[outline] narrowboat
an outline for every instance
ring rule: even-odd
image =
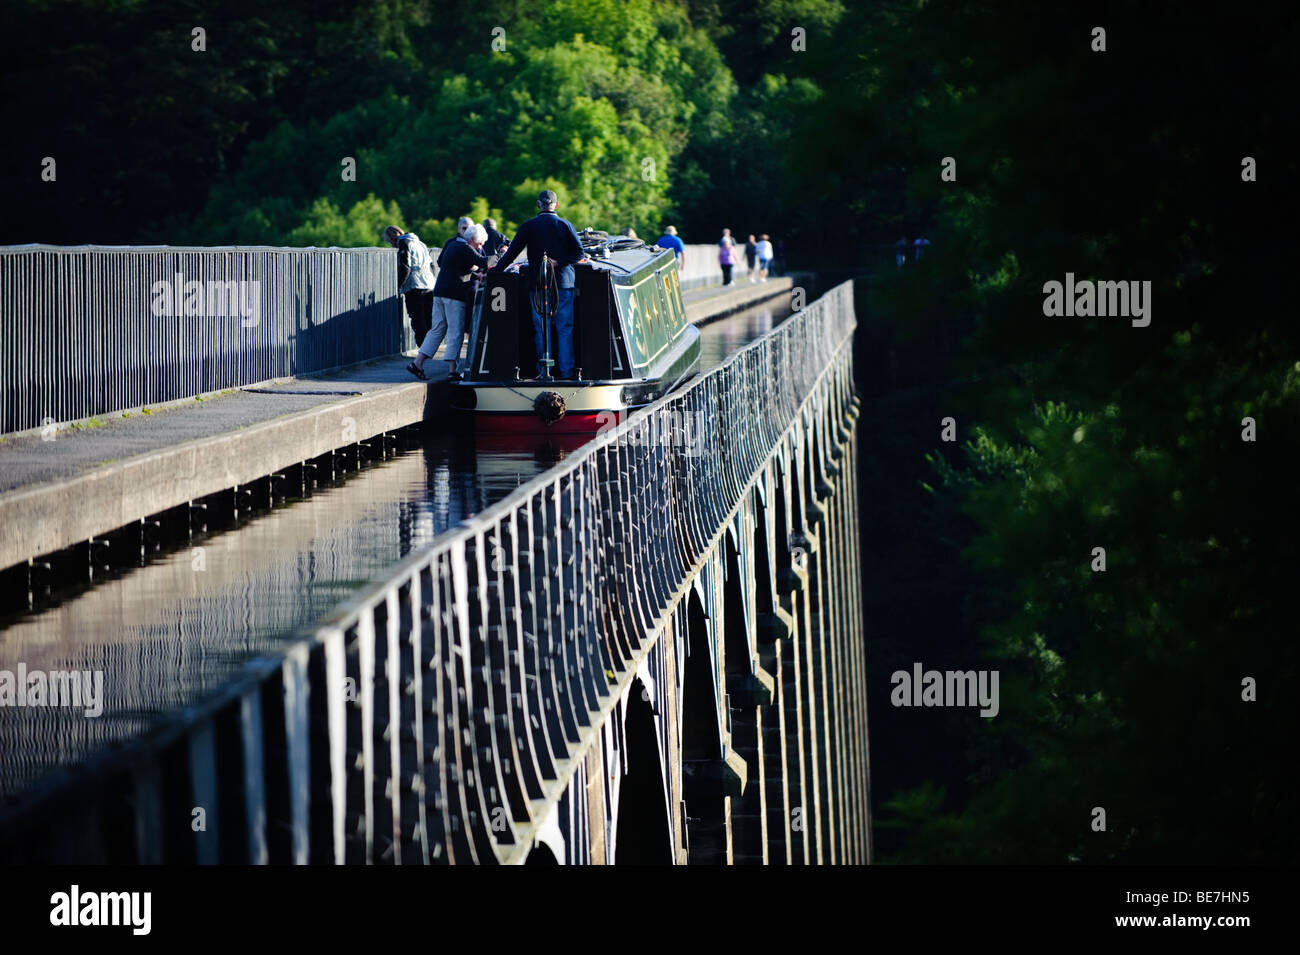
[[[526,262],[515,263],[505,272],[491,273],[476,294],[471,318],[466,370],[459,381],[447,386],[448,402],[454,411],[473,415],[474,430],[484,435],[537,434],[586,438],[622,420],[629,413],[658,399],[699,372],[700,332],[686,317],[674,251],[593,230],[578,233],[589,261],[575,265],[574,329],[575,367],[573,379],[538,378]],[[554,299],[554,278],[547,291],[533,290],[543,308]]]

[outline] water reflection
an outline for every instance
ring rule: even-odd
[[[719,365],[735,351],[772,329],[790,313],[788,297],[783,295],[772,303],[749,309],[727,318],[704,326],[701,330],[701,369],[706,371]]]

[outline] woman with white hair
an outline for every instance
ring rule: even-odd
[[[467,216],[463,216],[458,219],[457,226],[457,236],[448,240],[443,246],[436,264],[441,269],[444,263],[443,257],[450,246],[458,239],[463,238],[468,228],[475,224],[473,219]]]
[[[443,358],[449,362],[448,380],[459,380],[460,352],[466,329],[466,320],[474,299],[476,283],[471,280],[475,272],[486,272],[489,260],[481,252],[487,236],[485,228],[471,221],[459,236],[447,244],[440,259],[441,267],[434,286],[433,323],[414,361],[407,366],[407,371],[421,380],[428,380],[423,368],[425,362],[434,356],[445,334],[447,343]]]

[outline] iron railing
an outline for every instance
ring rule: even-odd
[[[274,378],[317,372],[412,348],[396,292],[396,256],[383,248],[343,249],[125,247],[32,245],[0,248],[0,434],[180,399]]]
[[[855,407],[851,339],[855,323],[851,283],[844,283],[682,390],[666,396],[385,574],[337,610],[310,637],[248,665],[243,676],[127,752],[106,757],[0,819],[0,857],[59,858],[57,832],[101,831],[112,818],[115,842],[137,861],[502,861],[521,858],[538,824],[537,807],[553,804],[656,639],[666,613],[685,590],[788,430],[806,421],[843,453]],[[207,832],[195,834],[189,826],[191,806],[209,807]],[[76,844],[79,859],[114,858],[113,847]]]
[[[345,605],[315,636],[327,653],[334,646],[338,679],[325,687],[358,686],[359,706],[346,710],[336,689],[339,729],[332,758],[355,790],[334,801],[335,846],[340,861],[373,860],[393,847],[420,860],[443,852],[457,860],[488,861],[513,857],[533,830],[532,801],[554,802],[659,632],[663,616],[690,581],[769,456],[815,390],[832,418],[849,414],[853,399],[850,338],[854,324],[851,283],[844,283],[683,390],[662,399],[442,539]],[[419,786],[393,785],[403,779],[419,779]],[[343,772],[355,760],[362,772]]]

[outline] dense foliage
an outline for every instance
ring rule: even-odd
[[[909,183],[899,228],[928,231],[935,253],[876,282],[871,313],[891,316],[900,337],[930,344],[943,324],[970,332],[959,361],[940,372],[946,404],[897,427],[930,432],[932,501],[910,515],[926,532],[907,544],[950,571],[943,540],[963,551],[966,571],[939,588],[964,611],[949,636],[917,635],[930,658],[904,654],[905,630],[885,636],[895,664],[1001,670],[1002,706],[995,720],[955,711],[935,725],[961,735],[947,782],[931,760],[879,815],[886,842],[904,860],[1211,862],[1295,859],[1297,827],[1287,753],[1294,750],[1295,621],[1285,596],[1297,572],[1298,503],[1286,477],[1300,437],[1300,342],[1289,291],[1290,250],[1275,227],[1295,220],[1296,155],[1278,147],[1294,114],[1284,98],[1298,31],[1289,10],[1263,5],[1227,21],[1169,2],[1065,14],[1055,4],[1008,6],[984,1],[879,4],[845,51],[846,82],[858,95],[827,100],[824,121],[855,132],[864,149],[847,164],[829,157],[827,175],[866,178],[852,193],[865,199],[892,174]],[[1078,279],[1150,281],[1150,325],[1113,317],[1045,317],[1045,284]],[[959,445],[940,441],[940,414],[957,418]],[[956,157],[956,181],[940,178],[944,156]],[[1094,52],[1092,29],[1107,28],[1107,50]],[[888,704],[882,673],[872,715]],[[1257,181],[1244,180],[1244,156],[1257,162]],[[1106,831],[1093,829],[1095,807],[1106,810]],[[1244,701],[1246,678],[1256,680],[1257,702]],[[884,717],[897,726],[911,710]]]
[[[9,211],[3,241],[376,244],[395,207],[404,224],[441,242],[461,214],[494,215],[507,231],[534,212],[536,192],[548,186],[559,194],[564,214],[582,226],[655,232],[675,220],[688,240],[712,241],[723,224],[777,233],[791,225],[783,200],[789,136],[798,113],[819,96],[809,79],[780,72],[798,53],[777,54],[790,21],[826,36],[843,9],[833,0],[789,0],[757,20],[758,36],[744,41],[731,24],[755,19],[740,2],[719,2],[691,18],[687,4],[670,0],[559,0],[541,5],[514,0],[452,5],[416,0],[351,5],[287,0],[270,15],[252,3],[29,1],[8,5],[3,43],[5,128],[39,131],[14,145],[5,173],[17,206]],[[45,156],[57,159],[58,181],[38,187],[36,177]],[[747,87],[739,86],[714,37],[744,65]],[[192,28],[203,27],[206,50],[195,51]]]

